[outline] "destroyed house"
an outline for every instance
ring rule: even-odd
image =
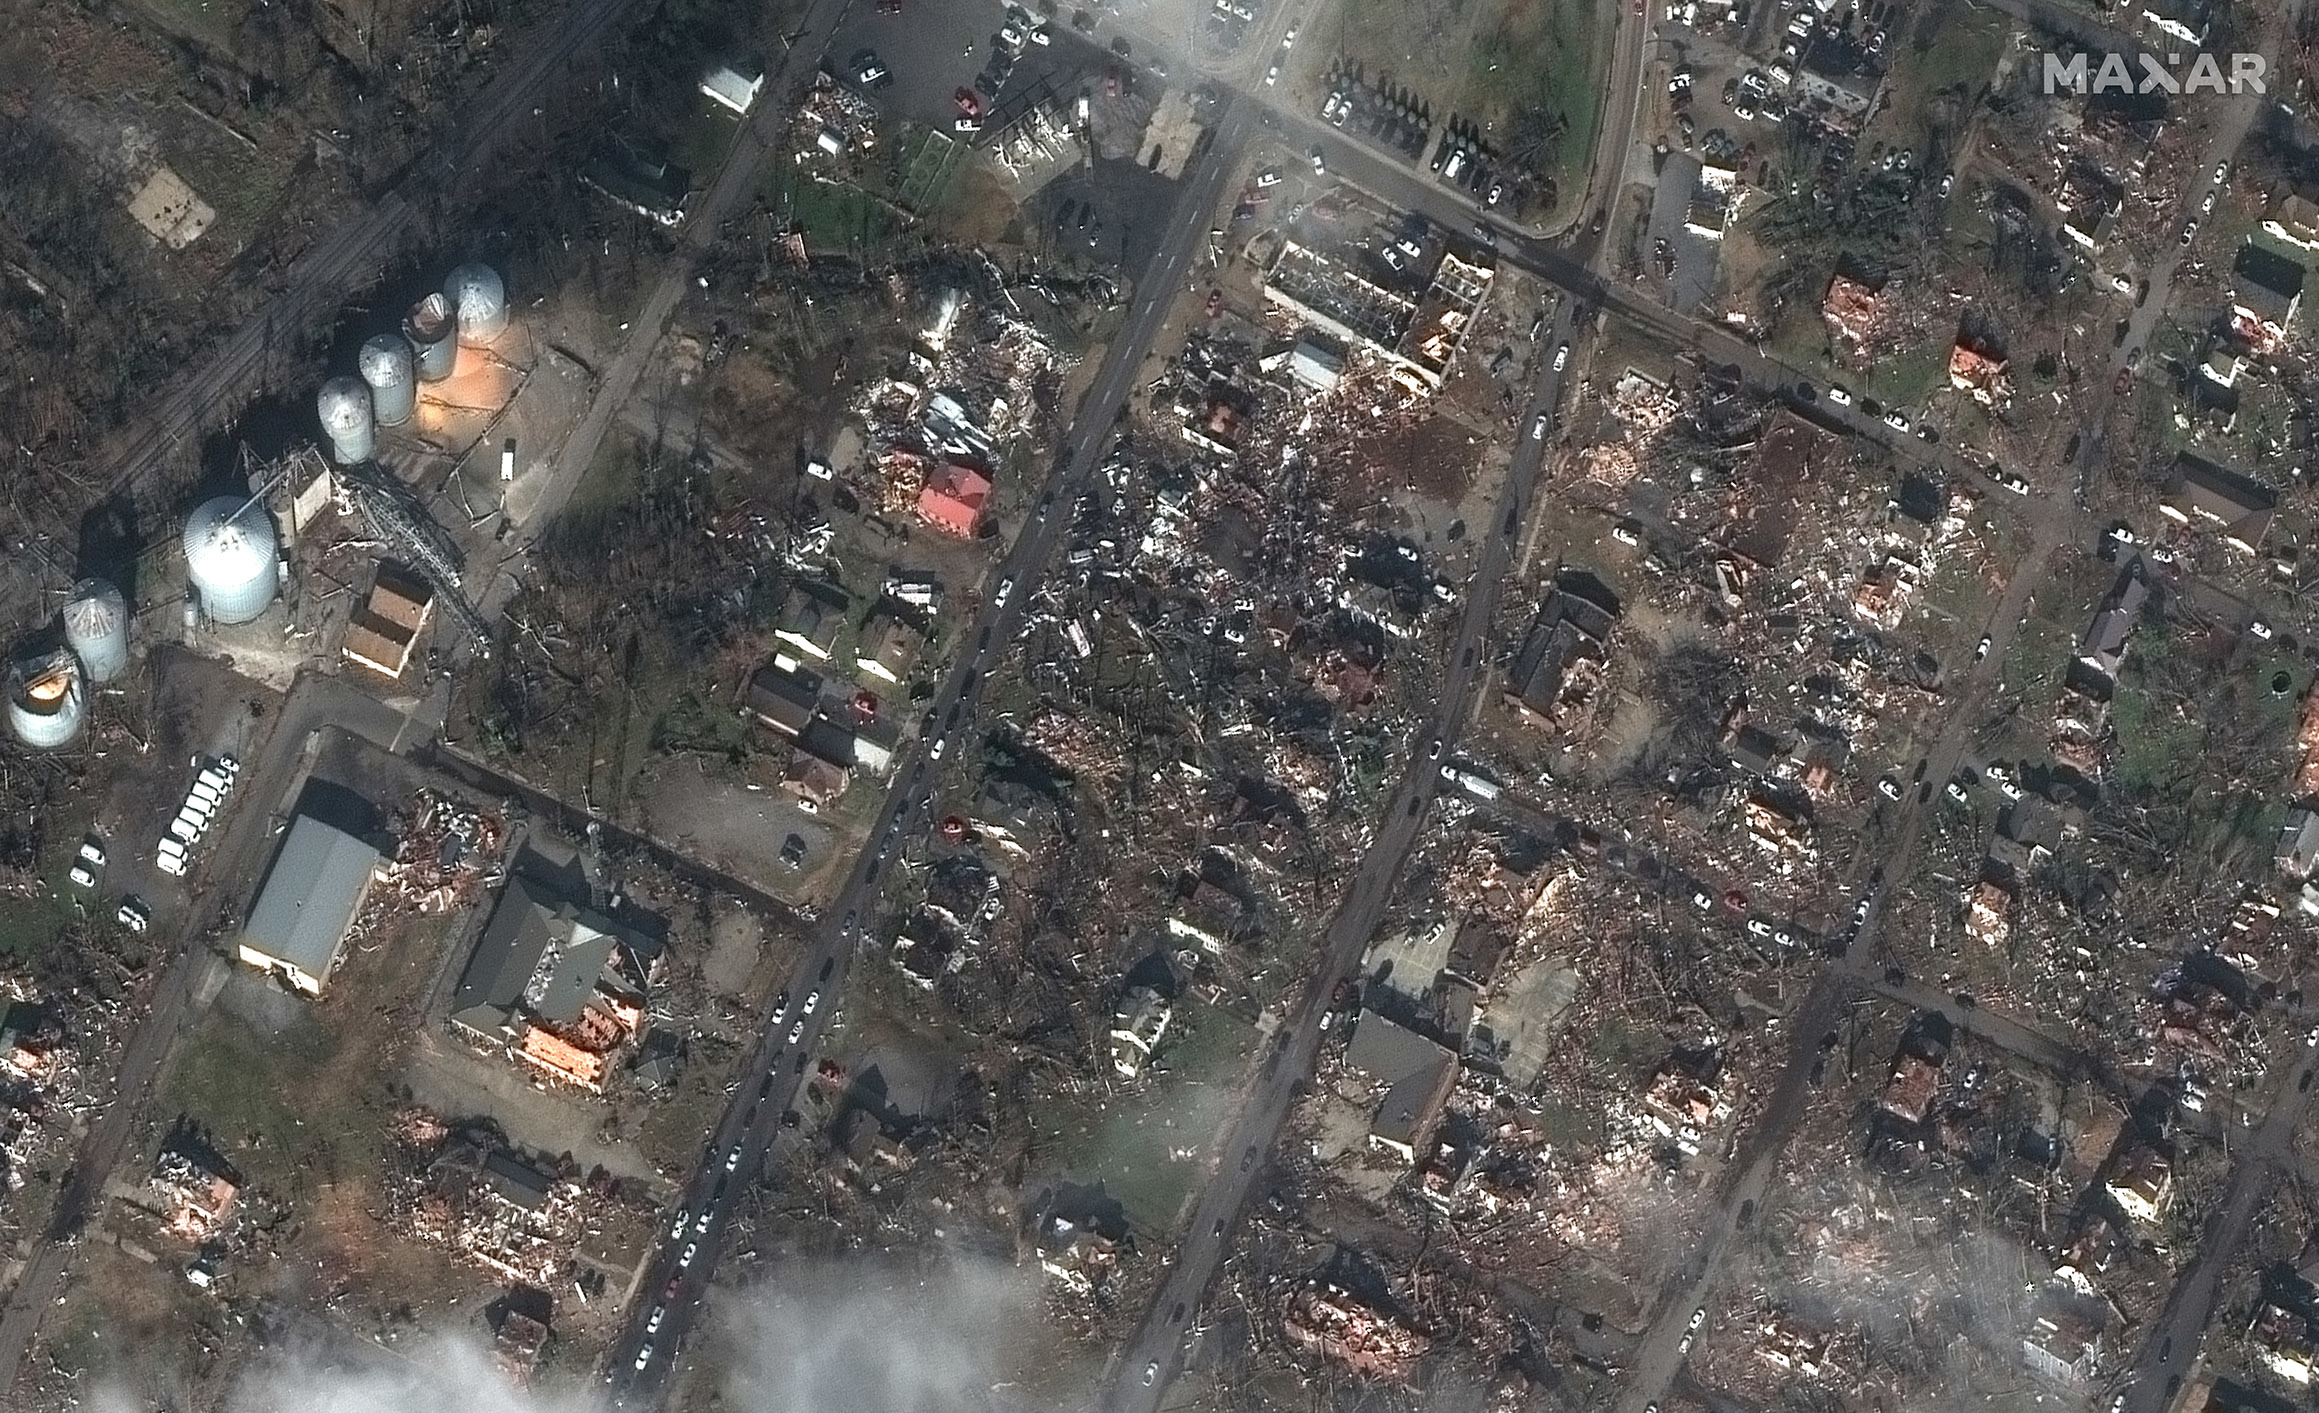
[[[1896,1060],[1893,1071],[1880,1098],[1879,1106],[1882,1111],[1909,1124],[1922,1124],[1937,1092],[1940,1065],[1937,1060],[1912,1052],[1903,1052]]]
[[[1371,1377],[1404,1377],[1430,1346],[1428,1338],[1389,1315],[1358,1301],[1350,1291],[1333,1284],[1309,1281],[1299,1286],[1285,1302],[1282,1317],[1283,1331],[1299,1345]]]
[[[1551,725],[1561,725],[1592,705],[1608,660],[1607,641],[1617,617],[1617,609],[1558,585],[1541,607],[1539,618],[1516,661],[1507,689],[1508,704],[1530,717]]]
[[[2097,249],[2111,235],[2123,206],[2124,187],[2092,162],[2082,159],[2071,162],[2064,174],[2059,190],[2054,194],[2055,204],[2064,217],[2061,229],[2066,236],[2088,250]]]
[[[1405,1161],[1415,1163],[1417,1154],[1430,1148],[1430,1138],[1459,1076],[1457,1056],[1449,1049],[1380,1015],[1365,1011],[1359,1015],[1344,1059],[1347,1066],[1368,1076],[1381,1093],[1368,1134],[1371,1145],[1397,1154]]]
[[[1823,320],[1836,340],[1856,349],[1866,343],[1873,334],[1881,314],[1882,290],[1869,284],[1838,274],[1833,276],[1825,294],[1821,310]]]
[[[2004,359],[1987,355],[1960,342],[1952,347],[1949,365],[1949,377],[1952,388],[1965,393],[1984,406],[1996,406],[2008,400],[2009,392]]]
[[[2162,513],[2181,524],[2209,523],[2218,526],[2225,540],[2243,552],[2254,553],[2265,538],[2277,504],[2277,497],[2265,487],[2242,474],[2184,451],[2179,454],[2159,507]]]
[[[331,974],[345,938],[381,869],[381,853],[364,841],[311,815],[300,814],[294,819],[236,944],[240,961],[273,975],[309,997],[318,995]]]
[[[509,1149],[496,1149],[485,1158],[480,1174],[485,1187],[493,1197],[508,1206],[527,1212],[535,1212],[546,1206],[554,1188],[554,1176]]]
[[[2139,1222],[2154,1222],[2166,1210],[2171,1196],[2173,1176],[2170,1158],[2151,1143],[2134,1141],[2116,1156],[2104,1186],[2110,1197],[2129,1218]]]

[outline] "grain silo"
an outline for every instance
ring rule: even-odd
[[[228,496],[209,500],[196,509],[185,527],[184,545],[188,574],[210,619],[223,624],[247,623],[260,616],[272,601],[277,587],[276,534],[266,511],[257,500]]]
[[[449,377],[454,370],[457,348],[457,325],[452,303],[443,293],[431,293],[413,305],[404,322],[404,333],[413,350],[417,377],[421,383],[439,382]]]
[[[86,707],[79,662],[70,649],[61,649],[24,658],[12,663],[8,675],[8,715],[12,732],[23,745],[38,749],[53,749],[67,744],[79,735],[84,723]]]
[[[128,609],[120,591],[105,581],[89,579],[77,584],[61,615],[67,645],[76,653],[92,684],[102,685],[119,677],[128,665]]]
[[[341,465],[353,466],[368,461],[375,451],[376,439],[372,399],[369,386],[360,378],[342,376],[325,381],[317,395],[317,409],[322,428],[330,443],[332,459]]]
[[[362,380],[370,389],[376,425],[389,427],[401,425],[413,415],[417,402],[414,360],[410,344],[402,334],[391,332],[373,337],[363,344],[358,354],[357,367]]]
[[[467,343],[486,346],[495,342],[507,326],[509,315],[505,286],[497,272],[484,264],[472,263],[456,267],[447,278],[444,292],[456,315],[460,340]]]

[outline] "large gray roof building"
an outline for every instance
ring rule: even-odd
[[[381,855],[372,845],[313,816],[296,816],[240,935],[237,952],[243,962],[276,975],[306,996],[318,995],[334,967],[340,947],[380,869]]]

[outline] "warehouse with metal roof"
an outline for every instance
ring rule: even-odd
[[[304,995],[318,996],[334,967],[344,940],[383,862],[379,851],[362,839],[309,815],[296,816],[245,924],[238,943],[240,961],[276,976]]]

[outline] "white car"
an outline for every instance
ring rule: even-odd
[[[1828,400],[1836,405],[1848,407],[1852,404],[1853,399],[1850,393],[1840,385],[1831,385],[1827,391]]]
[[[656,1304],[649,1314],[645,1327],[646,1334],[656,1334],[664,1323],[667,1312],[666,1304]]]
[[[1612,537],[1619,542],[1631,547],[1639,547],[1641,540],[1635,529],[1626,524],[1622,523],[1613,527]]]
[[[1148,1387],[1155,1383],[1159,1367],[1158,1362],[1154,1361],[1147,1364],[1143,1372],[1142,1379],[1143,1385]]]
[[[1711,910],[1714,905],[1714,899],[1708,892],[1701,890],[1695,892],[1691,900],[1694,907],[1703,912]]]
[[[1316,146],[1309,153],[1315,175],[1325,175],[1326,170],[1323,150]]]
[[[2249,621],[2248,633],[2259,640],[2268,641],[2274,637],[2274,631],[2263,621],[2259,619]]]
[[[93,869],[103,867],[107,861],[107,856],[100,842],[93,838],[85,839],[78,852],[78,859]]]
[[[1003,608],[1007,604],[1016,583],[1011,576],[1001,580],[993,601],[995,606]]]
[[[1532,442],[1542,442],[1548,423],[1548,416],[1544,413],[1540,413],[1534,419],[1530,427],[1528,439]]]
[[[1985,659],[1991,649],[1993,640],[1991,636],[1985,634],[1977,646],[1975,657],[1976,661]]]
[[[1901,790],[1899,784],[1889,777],[1879,779],[1878,786],[1879,793],[1889,800],[1896,801],[1901,798]]]
[[[688,1269],[698,1254],[698,1242],[689,1242],[680,1254],[677,1265],[680,1270]]]
[[[187,871],[187,858],[181,843],[171,838],[165,838],[156,858],[156,865],[162,872],[171,876],[183,876]]]
[[[1746,925],[1747,930],[1750,935],[1769,938],[1772,934],[1774,929],[1768,923],[1760,919],[1750,919]]]
[[[1343,93],[1333,92],[1326,98],[1320,117],[1325,121],[1335,123],[1342,109],[1349,106],[1349,101]]]
[[[739,1166],[743,1151],[741,1145],[737,1144],[729,1151],[724,1164],[724,1170],[728,1173],[734,1172]]]
[[[121,903],[116,913],[116,922],[131,931],[140,934],[146,932],[150,923],[150,912],[139,899],[127,898]]]
[[[640,1348],[633,1367],[636,1372],[642,1372],[647,1368],[654,1354],[654,1346],[648,1342]]]
[[[2230,172],[2230,163],[2226,160],[2218,163],[2214,170],[2214,181],[2219,184],[2227,182]]]
[[[801,1008],[800,1015],[810,1015],[814,1013],[821,998],[821,993],[817,990],[809,993]]]
[[[1559,372],[1565,369],[1568,361],[1570,350],[1570,345],[1566,341],[1558,347],[1552,363],[1552,371]]]
[[[1044,22],[1029,29],[1028,38],[1033,45],[1044,46],[1052,45],[1052,35],[1051,28]]]
[[[1951,780],[1946,787],[1946,792],[1953,801],[1961,804],[1968,803],[1968,795],[1960,783]]]
[[[2009,802],[2018,802],[2024,797],[2024,793],[2020,787],[2009,780],[2002,780],[1997,785],[1998,792]]]
[[[1268,67],[1264,82],[1268,86],[1272,86],[1277,83],[1281,70],[1279,63],[1275,63]]]
[[[928,759],[938,761],[942,758],[946,745],[946,738],[937,738],[932,742],[928,752]]]
[[[706,1235],[714,1219],[714,1211],[712,1207],[706,1207],[696,1218],[692,1226],[693,1234],[697,1237]]]
[[[1255,180],[1256,186],[1260,189],[1266,189],[1279,185],[1283,178],[1277,169],[1267,168],[1257,173]]]
[[[1026,41],[1026,35],[1011,22],[1002,26],[997,37],[1003,47],[1010,50],[1019,50]]]
[[[1704,1307],[1698,1307],[1693,1313],[1689,1320],[1688,1329],[1695,1332],[1702,1327],[1705,1321],[1707,1313]]]
[[[92,889],[96,886],[96,875],[85,865],[77,862],[71,866],[68,876],[73,884],[81,888]]]
[[[1901,413],[1894,411],[1886,414],[1883,419],[1885,425],[1897,432],[1905,433],[1909,431],[1911,425],[1908,419]]]
[[[1290,49],[1298,36],[1299,30],[1292,26],[1285,34],[1281,43],[1281,49],[1285,51]]]
[[[679,1208],[669,1231],[669,1239],[673,1241],[682,1238],[690,1222],[691,1215],[687,1209]]]
[[[787,1043],[794,1045],[800,1041],[805,1031],[805,1022],[801,1020],[794,1024],[788,1034]]]

